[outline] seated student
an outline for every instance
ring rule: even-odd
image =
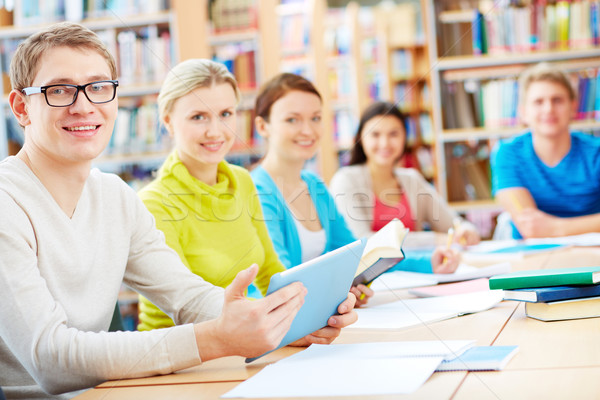
[[[566,75],[549,64],[541,63],[525,71],[519,79],[520,103],[519,111],[522,120],[528,127],[528,131],[521,135],[500,141],[492,153],[491,159],[493,190],[497,200],[510,214],[514,223],[513,238],[553,237],[600,231],[600,139],[585,134],[570,131],[569,124],[577,109],[577,96]]]
[[[24,147],[19,153],[0,162],[0,294],[0,355],[1,365],[0,384],[7,398],[70,398],[73,391],[90,387],[110,379],[132,378],[168,373],[219,357],[231,355],[255,356],[274,348],[282,340],[303,300],[305,289],[299,284],[290,285],[263,299],[252,301],[244,298],[244,292],[257,273],[257,266],[242,270],[226,290],[211,285],[185,268],[178,255],[165,244],[163,234],[155,228],[153,219],[133,190],[117,177],[91,168],[92,160],[102,152],[109,141],[117,114],[115,61],[96,34],[79,24],[59,23],[39,31],[20,44],[11,62],[9,104],[25,135]],[[180,326],[148,332],[108,332],[119,290],[123,281],[161,306]],[[357,319],[353,311],[329,320],[339,328]],[[353,309],[353,295],[339,307],[342,312]],[[331,327],[329,341],[340,331]]]
[[[331,180],[330,189],[340,211],[356,236],[370,236],[394,218],[398,218],[412,231],[423,231],[423,225],[427,224],[436,232],[447,232],[457,220],[461,222],[455,236],[456,242],[468,245],[479,243],[480,237],[474,226],[468,222],[461,220],[430,184],[414,169],[397,167],[398,163],[404,153],[406,144],[405,117],[394,104],[387,102],[376,102],[369,106],[362,114],[352,150],[349,166],[340,168]]]
[[[236,80],[223,64],[203,59],[192,59],[180,63],[171,70],[161,88],[158,100],[160,118],[175,142],[175,148],[158,172],[158,177],[139,192],[140,197],[155,219],[157,228],[164,233],[167,244],[177,252],[188,269],[214,285],[224,287],[230,284],[238,272],[254,262],[260,266],[255,283],[264,296],[272,275],[286,269],[279,260],[269,237],[254,184],[247,170],[224,161],[235,140],[236,124],[236,108],[240,95]],[[146,298],[140,297],[139,331],[174,326],[173,320]]]
[[[353,241],[354,237],[336,207],[333,199],[322,180],[315,174],[303,169],[305,162],[315,157],[323,130],[321,119],[322,107],[321,96],[312,83],[298,75],[284,73],[275,77],[264,85],[256,99],[255,120],[257,130],[268,142],[267,152],[262,162],[251,174],[258,191],[268,229],[279,257],[287,269]],[[432,268],[437,272],[452,272],[458,264],[457,253],[439,248],[434,254],[432,259],[421,260],[412,266],[416,269],[431,272]],[[353,292],[358,296],[362,293],[372,294],[371,290],[360,284]],[[408,259],[399,265],[404,269],[411,267]],[[445,256],[449,258],[447,263],[441,263]]]

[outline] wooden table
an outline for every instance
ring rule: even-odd
[[[491,310],[461,317],[396,331],[345,330],[335,343],[353,343],[370,341],[447,340],[474,339],[477,345],[519,345],[519,352],[501,372],[450,372],[436,373],[417,391],[410,395],[377,396],[369,397],[375,399],[539,399],[596,399],[600,398],[600,384],[596,383],[600,374],[600,318],[553,322],[544,322],[526,318],[523,304],[518,302],[503,302]],[[286,347],[270,354],[257,362],[247,365],[242,357],[229,357],[208,362],[202,365],[165,376],[107,382],[78,396],[77,400],[98,399],[142,399],[146,400],[172,398],[183,399],[216,399],[269,364],[295,353],[301,349]],[[600,265],[600,248],[570,248],[527,257],[513,263],[513,270]],[[381,303],[399,298],[410,298],[406,291],[377,293],[373,300]]]

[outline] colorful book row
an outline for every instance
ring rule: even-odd
[[[138,29],[122,31],[117,34],[115,44],[113,31],[99,31],[99,35],[111,50],[117,49],[112,53],[117,55],[120,85],[130,85],[162,82],[173,64],[174,56],[170,32],[166,30],[160,30],[155,24]]]
[[[580,1],[561,0],[552,3],[540,0],[528,6],[515,7],[515,6],[502,7],[495,3],[492,7],[474,10],[472,25],[473,55],[488,54],[494,55],[509,53],[556,49],[564,50],[569,49],[588,48],[600,44],[600,2],[584,0]]]
[[[213,59],[227,66],[228,70],[233,73],[241,90],[252,90],[257,88],[256,54],[253,43],[244,42],[215,47],[213,50]]]
[[[165,152],[172,148],[173,144],[172,140],[165,128],[160,123],[158,119],[158,109],[155,102],[137,106],[125,107],[120,107],[112,136],[105,154],[110,155],[116,154],[120,155]],[[253,112],[249,110],[242,110],[237,112],[237,122],[233,150],[248,150],[258,145],[260,141],[255,133],[253,123],[254,123]]]
[[[132,15],[139,15],[141,9],[148,14],[156,13],[169,9],[169,1],[164,0],[53,0],[22,0],[14,2],[4,2],[6,7],[11,7],[9,3],[13,3],[13,26],[20,27],[51,23],[65,20],[74,21],[80,21],[84,19],[105,18],[117,18]]]
[[[517,78],[504,78],[486,81],[468,80],[464,82],[449,82],[444,85],[442,93],[442,101],[444,105],[444,128],[449,129],[481,127],[491,128],[519,126],[519,120],[517,114],[519,87]],[[568,74],[577,93],[578,108],[574,120],[600,120],[600,69],[588,69]]]

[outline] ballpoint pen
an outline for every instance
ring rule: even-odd
[[[455,231],[454,228],[449,228],[448,233],[446,248],[446,250],[449,250],[453,241]],[[447,257],[444,257],[442,263],[446,263],[447,261]]]

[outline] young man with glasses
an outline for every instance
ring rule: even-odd
[[[293,284],[261,300],[248,301],[243,292],[256,276],[257,266],[241,271],[226,291],[209,284],[187,270],[176,253],[167,247],[151,216],[133,191],[117,177],[91,168],[92,161],[108,144],[117,114],[115,62],[96,34],[78,24],[60,23],[35,34],[20,45],[11,63],[10,77],[13,89],[8,97],[11,109],[25,132],[25,144],[19,153],[0,162],[0,291],[0,384],[8,398],[50,398],[49,394],[67,393],[59,398],[73,397],[72,391],[92,386],[105,380],[145,376],[186,368],[214,358],[228,355],[257,356],[277,346],[302,304],[305,290],[300,284]],[[152,300],[181,326],[146,332],[107,332],[122,281]],[[351,294],[339,307],[340,313],[321,336],[320,341],[331,342],[339,333],[339,329],[355,321],[354,299]],[[308,335],[303,343],[318,341],[317,337]]]

